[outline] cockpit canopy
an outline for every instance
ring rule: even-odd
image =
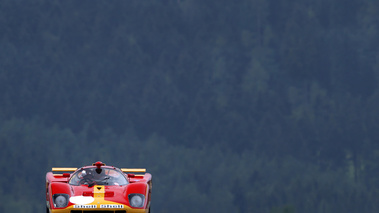
[[[124,185],[128,184],[128,181],[121,171],[111,168],[106,168],[102,167],[100,168],[96,168],[90,167],[92,168],[84,168],[77,171],[73,174],[69,182],[69,184],[78,186],[79,185],[87,185],[90,187],[94,185]]]

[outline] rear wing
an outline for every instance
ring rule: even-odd
[[[121,171],[127,173],[146,173],[146,169],[142,168],[121,168]]]
[[[81,168],[67,167],[53,167],[52,170],[52,172],[47,173],[47,177],[51,177],[46,179],[51,179],[57,181],[62,180],[59,178],[67,178],[71,175],[66,173],[71,173],[76,171]],[[121,168],[120,170],[124,173],[128,173],[128,177],[131,178],[136,179],[145,179],[149,181],[151,180],[151,174],[147,173],[145,168]],[[133,173],[137,173],[138,174],[133,174]],[[128,180],[131,181],[130,179]]]
[[[54,167],[52,168],[52,172],[73,172],[77,170],[77,168],[70,168],[72,167],[68,168]]]
[[[121,171],[127,173],[146,173],[146,169],[142,168],[121,168]],[[68,167],[62,168],[64,167],[53,167],[52,170],[52,172],[73,172],[77,170],[79,168]]]

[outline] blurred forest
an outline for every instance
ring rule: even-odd
[[[350,213],[379,212],[379,87],[379,0],[236,0],[119,0],[105,1],[83,0],[0,0],[0,171],[0,212],[36,213],[45,211],[45,174],[54,166],[80,167],[99,160],[118,167],[144,167],[153,175],[154,183],[152,213],[188,212],[327,213],[346,212]]]

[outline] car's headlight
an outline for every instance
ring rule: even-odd
[[[129,194],[129,202],[132,207],[143,207],[144,202],[145,198],[146,197],[142,194]]]
[[[54,193],[53,198],[54,207],[58,208],[62,208],[67,206],[68,205],[69,195],[67,194],[55,194]]]

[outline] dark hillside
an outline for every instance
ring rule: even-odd
[[[79,166],[99,160],[122,167],[146,167],[154,176],[153,211],[159,213],[177,211],[257,212],[277,213],[282,212],[377,212],[379,145],[378,141],[379,117],[379,53],[379,2],[372,0],[323,0],[315,2],[298,0],[241,0],[237,3],[224,0],[105,1],[41,0],[30,1],[1,0],[0,8],[0,168],[4,171],[0,179],[6,185],[0,186],[0,212],[41,212],[44,208],[44,175],[53,166]]]

